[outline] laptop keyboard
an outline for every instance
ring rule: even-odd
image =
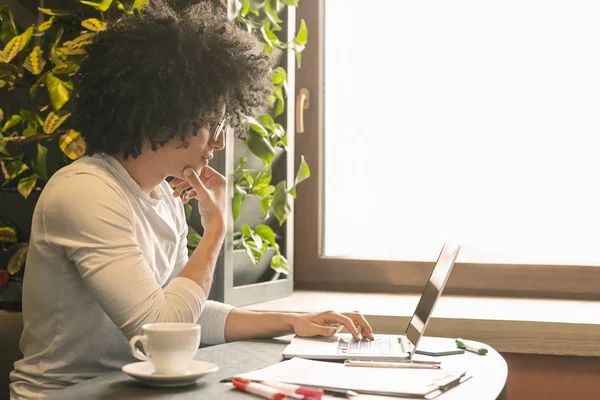
[[[353,340],[340,339],[337,352],[338,354],[361,355],[387,355],[391,354],[391,347],[390,338],[376,338],[371,341],[364,339],[357,341]]]

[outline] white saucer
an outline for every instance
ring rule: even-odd
[[[128,364],[122,367],[122,371],[130,376],[138,379],[151,386],[170,387],[176,387],[190,385],[206,375],[216,372],[219,368],[216,364],[202,361],[193,360],[187,372],[182,374],[157,374],[153,365],[149,362],[137,362]]]

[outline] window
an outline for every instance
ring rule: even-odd
[[[311,93],[311,107],[305,114],[306,133],[296,136],[297,151],[305,154],[314,173],[310,188],[300,191],[296,207],[296,281],[307,285],[324,284],[384,288],[389,285],[421,288],[444,240],[466,244],[449,284],[449,291],[592,297],[600,280],[600,205],[600,192],[595,184],[600,168],[595,141],[600,125],[597,115],[600,105],[600,58],[592,49],[600,47],[600,28],[593,18],[600,10],[600,6],[591,0],[571,4],[530,0],[492,4],[470,1],[421,3],[386,0],[370,6],[356,0],[331,0],[301,3],[300,16],[306,19],[312,36],[297,77],[297,88],[308,87]]]

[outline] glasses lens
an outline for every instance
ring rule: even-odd
[[[229,119],[226,117],[224,117],[217,126],[213,136],[213,141],[217,141],[223,133],[225,130],[228,124]]]

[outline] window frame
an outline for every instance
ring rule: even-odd
[[[309,92],[309,108],[303,111],[305,133],[296,133],[296,165],[303,154],[311,170],[311,177],[300,185],[294,207],[295,237],[295,287],[299,289],[330,290],[342,290],[364,292],[421,292],[433,268],[433,262],[386,261],[323,256],[325,182],[324,177],[324,34],[324,0],[301,1],[296,14],[298,26],[303,18],[309,30],[309,42],[303,53],[302,67],[296,71],[296,89],[308,88]],[[444,291],[450,294],[563,298],[600,300],[600,267],[581,265],[554,265],[457,263]],[[301,117],[300,110],[296,110],[296,118]]]

